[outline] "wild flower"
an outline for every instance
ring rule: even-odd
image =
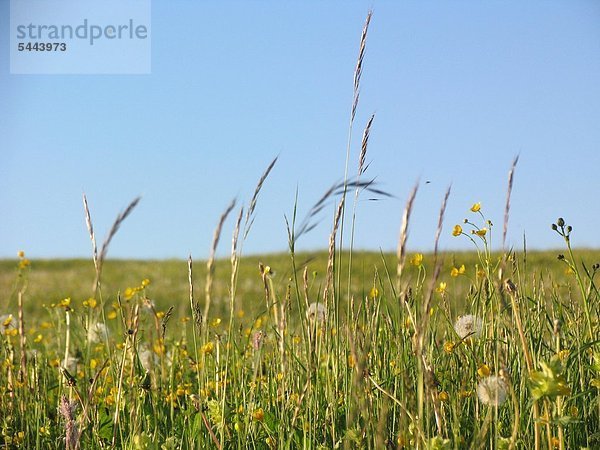
[[[422,265],[424,257],[422,253],[417,253],[413,255],[410,261],[410,264],[416,267],[420,267]]]
[[[479,212],[481,208],[481,203],[479,202],[475,203],[474,203],[470,209],[473,212]]]
[[[70,372],[72,373],[76,373],[77,371],[77,367],[79,362],[79,358],[70,355],[62,361],[62,366]]]
[[[492,375],[481,380],[477,387],[477,394],[481,403],[491,406],[500,406],[505,402],[508,392],[508,387],[506,382],[498,376]]]
[[[327,312],[324,305],[321,303],[311,303],[308,308],[306,314],[308,320],[311,324],[315,322],[322,324],[326,322],[327,316]]]
[[[11,334],[6,332],[8,332],[15,329],[14,319],[12,314],[6,314],[0,316],[0,335],[9,334]]]
[[[444,352],[448,354],[452,354],[454,351],[456,345],[454,342],[450,341],[446,341],[443,346]]]
[[[99,322],[94,324],[89,327],[87,336],[89,342],[93,343],[97,343],[102,342],[108,339],[109,333],[108,329],[104,323]]]
[[[484,237],[487,233],[487,227],[486,229],[485,227],[478,230],[472,230],[471,233],[476,235],[480,237]]]
[[[97,306],[97,300],[94,298],[91,297],[86,300],[83,301],[83,306],[86,307],[93,309],[94,308]]]
[[[459,275],[463,275],[466,271],[465,265],[463,264],[459,268],[453,267],[451,270],[451,274],[450,272],[451,277],[458,277]]]
[[[440,282],[438,287],[436,289],[437,292],[443,295],[446,293],[447,287],[447,283],[445,282]]]
[[[469,337],[476,338],[481,334],[482,326],[482,321],[476,315],[468,315],[460,316],[455,323],[454,326],[455,331],[461,339],[465,339]]]
[[[141,366],[147,371],[151,371],[159,364],[159,360],[157,356],[153,351],[145,347],[138,351],[138,356]]]
[[[481,364],[478,368],[477,370],[477,374],[481,377],[484,378],[489,376],[491,371],[490,370],[489,366],[485,364]]]
[[[463,230],[461,226],[457,224],[457,225],[454,226],[452,233],[452,235],[456,237],[456,236],[460,236],[463,232]]]

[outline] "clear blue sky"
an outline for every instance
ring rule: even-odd
[[[367,156],[368,173],[396,198],[373,202],[365,194],[357,209],[356,248],[395,250],[403,207],[412,186],[419,177],[423,181],[415,205],[409,241],[411,250],[432,249],[440,202],[447,186],[452,184],[441,249],[469,249],[468,240],[451,237],[452,226],[470,215],[469,206],[479,200],[500,237],[508,169],[515,154],[521,154],[514,185],[508,243],[520,247],[525,232],[529,248],[558,248],[562,244],[549,225],[560,215],[574,226],[574,245],[599,247],[600,89],[600,1],[535,1],[287,2],[265,1],[234,2],[152,1],[152,73],[148,75],[10,75],[8,51],[8,0],[0,2],[0,257],[14,257],[21,248],[31,257],[86,257],[91,253],[80,195],[86,192],[99,241],[117,214],[138,194],[143,200],[115,237],[108,256],[134,258],[207,257],[217,219],[233,196],[247,203],[264,168],[277,154],[280,158],[259,199],[256,222],[244,248],[246,254],[287,249],[284,216],[292,213],[296,188],[300,219],[329,186],[343,177],[353,74],[361,29],[368,9],[373,8],[352,149],[351,172],[355,174],[362,130],[370,114],[376,113]],[[334,206],[323,212],[321,225],[299,241],[299,249],[326,248]],[[225,227],[220,254],[229,252],[232,220]]]

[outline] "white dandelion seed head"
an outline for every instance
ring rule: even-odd
[[[308,308],[306,313],[308,321],[312,323],[316,322],[322,324],[326,322],[327,316],[327,312],[324,305],[321,303],[311,303]]]
[[[62,364],[63,367],[68,371],[73,374],[77,373],[77,370],[79,362],[79,358],[71,355],[70,355],[65,359],[63,359]]]
[[[99,322],[90,326],[88,330],[88,336],[87,334],[88,340],[92,343],[97,343],[102,342],[108,339],[109,335],[109,331],[105,324]]]
[[[476,338],[481,334],[482,328],[482,321],[477,316],[473,315],[465,315],[459,317],[455,323],[454,328],[458,336],[462,339],[469,337]]]
[[[506,382],[501,377],[494,375],[481,379],[477,387],[477,394],[481,403],[491,406],[500,406],[505,402],[508,392],[508,387]]]
[[[147,371],[152,371],[156,366],[160,364],[159,358],[153,351],[148,348],[144,347],[138,351],[138,356],[141,364],[143,368]]]

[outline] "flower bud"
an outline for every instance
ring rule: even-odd
[[[558,229],[557,225],[554,223],[551,225],[551,227],[553,231],[557,231]]]
[[[557,225],[560,227],[564,227],[565,223],[564,219],[561,216],[557,221]]]

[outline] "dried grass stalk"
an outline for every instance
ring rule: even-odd
[[[210,308],[212,287],[214,275],[214,264],[216,251],[224,223],[228,216],[235,206],[237,200],[233,199],[220,218],[217,226],[214,232],[210,255],[207,264],[207,274],[205,290],[205,306],[203,318],[204,323],[206,323],[208,319],[208,313]]]

